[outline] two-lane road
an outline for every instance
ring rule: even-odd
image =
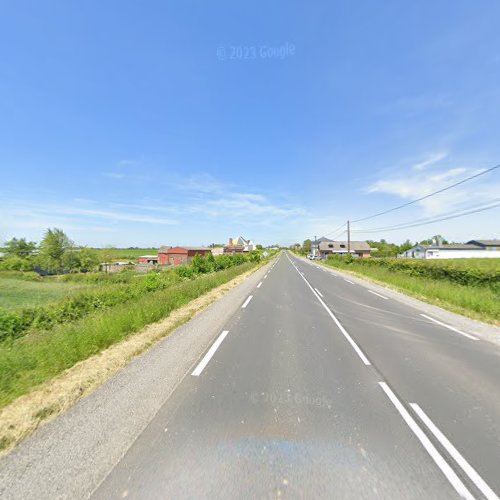
[[[489,344],[470,338],[421,316],[418,311],[308,264],[288,254],[283,254],[238,310],[117,465],[94,492],[93,498],[455,498],[495,498],[500,488],[500,431],[500,350]]]

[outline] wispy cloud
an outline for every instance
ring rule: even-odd
[[[394,195],[405,200],[417,199],[473,175],[484,171],[484,169],[475,167],[455,167],[429,173],[427,170],[429,166],[437,164],[448,156],[446,153],[437,153],[405,170],[404,174],[394,175],[379,180],[366,188],[366,192]],[[493,186],[490,179],[478,179],[432,197],[418,202],[427,215],[437,215],[455,209],[465,202],[478,201],[487,201],[500,186]]]

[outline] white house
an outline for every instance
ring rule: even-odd
[[[416,245],[400,255],[402,257],[409,258],[432,259],[445,259],[468,258],[500,258],[500,240],[472,240],[465,244]]]

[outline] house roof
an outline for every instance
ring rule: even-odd
[[[170,248],[165,252],[168,253],[173,253],[173,251],[181,250],[192,251],[210,251],[210,248],[206,247],[185,246],[184,246],[175,246],[177,247]]]
[[[319,243],[319,250],[332,250],[347,251],[348,243],[347,241],[337,241],[327,240]],[[349,246],[351,251],[367,251],[371,250],[370,245],[365,241],[351,241]],[[328,246],[333,244],[333,247]]]
[[[143,255],[141,256],[138,257],[140,258],[156,259],[159,257],[156,255]]]
[[[334,241],[325,237],[321,237],[316,240],[312,241],[311,244],[317,245],[323,242],[332,242]]]
[[[418,247],[426,249],[449,250],[480,250],[481,248],[480,246],[473,244],[448,244],[444,245],[437,246],[429,245],[417,245],[414,248]]]
[[[482,246],[500,246],[500,240],[496,240],[494,239],[492,240],[472,240],[467,243],[470,244],[478,244]]]

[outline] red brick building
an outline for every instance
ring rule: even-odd
[[[165,265],[176,266],[189,264],[195,255],[206,255],[211,253],[211,249],[204,247],[172,247],[174,248],[161,247],[158,252],[159,265]]]

